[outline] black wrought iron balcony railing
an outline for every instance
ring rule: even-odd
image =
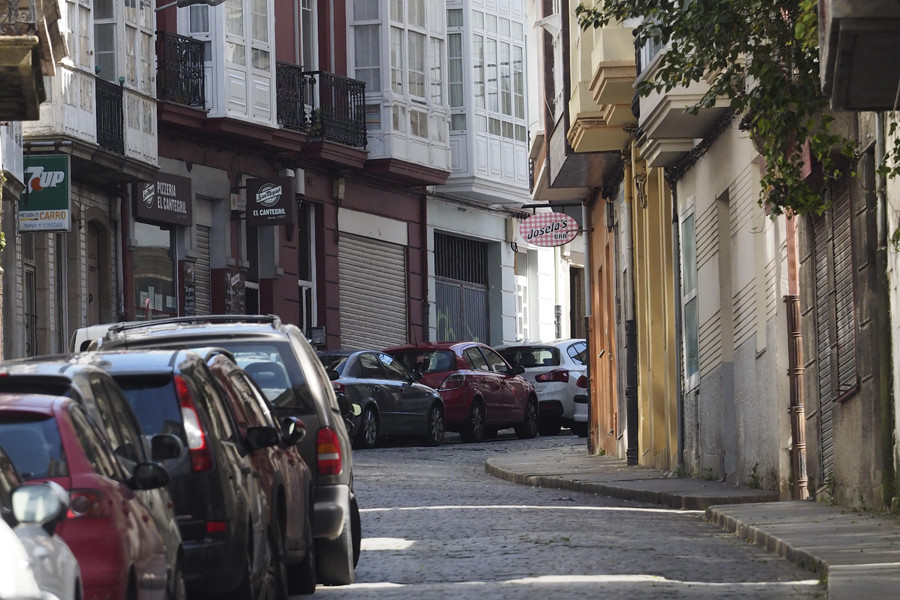
[[[160,31],[157,35],[156,43],[157,61],[157,96],[158,100],[176,103],[192,107],[205,108],[205,79],[203,42],[195,39],[173,33]]]
[[[95,81],[96,100],[97,106],[96,114],[97,136],[97,141],[100,147],[123,155],[125,154],[124,133],[123,87],[97,77]]]
[[[303,71],[301,66],[278,61],[276,68],[277,113],[279,123],[288,129],[304,132],[311,137],[355,147],[366,147],[365,97],[365,84],[361,81],[322,71]]]
[[[5,35],[36,35],[36,22],[38,19],[38,14],[36,8],[36,0],[0,0],[0,34]]]

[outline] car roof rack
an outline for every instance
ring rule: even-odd
[[[113,325],[108,329],[106,337],[110,338],[116,334],[126,332],[130,330],[169,325],[192,325],[240,323],[261,324],[270,324],[274,330],[281,327],[281,318],[277,315],[272,314],[264,315],[241,315],[217,314],[215,315],[187,316],[124,323]]]

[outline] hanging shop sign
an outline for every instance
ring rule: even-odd
[[[579,231],[578,225],[574,218],[564,213],[547,212],[536,214],[522,221],[519,226],[519,233],[523,241],[536,246],[547,247],[559,246],[570,242],[575,238]]]
[[[71,211],[70,207],[71,193],[70,166],[69,155],[25,155],[24,160],[24,170],[26,182],[25,190],[20,194],[18,202],[18,229],[23,232],[38,231],[71,231]]]
[[[293,225],[296,201],[294,190],[294,177],[283,177],[248,179],[246,183],[247,200],[246,205],[246,218],[248,226],[258,226]]]
[[[142,189],[140,197],[136,199],[134,205],[136,219],[142,222],[188,226],[192,226],[192,190],[190,178],[159,172],[156,176],[155,181],[145,184]]]

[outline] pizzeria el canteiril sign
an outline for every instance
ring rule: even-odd
[[[535,214],[521,222],[519,226],[519,232],[523,241],[536,246],[547,247],[555,247],[571,242],[578,234],[578,224],[572,217],[563,213],[548,212]]]

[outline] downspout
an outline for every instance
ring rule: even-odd
[[[637,383],[637,334],[635,316],[634,296],[632,210],[633,205],[632,188],[633,168],[631,156],[627,156],[624,166],[624,181],[625,191],[621,229],[623,238],[622,244],[625,272],[623,279],[623,306],[624,310],[626,378],[625,385],[627,440],[626,453],[627,464],[633,466],[638,464],[638,437],[639,433]]]
[[[788,372],[790,391],[790,406],[792,442],[791,446],[792,466],[794,476],[793,497],[798,500],[805,500],[809,498],[806,453],[805,428],[806,424],[803,385],[804,366],[802,349],[801,316],[799,289],[799,259],[796,215],[790,215],[785,218],[788,280],[788,294],[783,297],[786,307],[788,343]]]
[[[589,218],[590,214],[589,207],[595,201],[590,195],[582,204],[582,234],[585,240],[584,275],[584,303],[585,307],[584,332],[589,357],[594,357],[594,351],[592,347],[596,345],[592,339],[591,329],[592,313],[591,271],[592,267],[591,259],[592,255],[593,241]],[[597,445],[593,443],[591,423],[595,417],[592,413],[593,400],[595,388],[592,378],[591,359],[589,358],[585,374],[588,380],[589,399],[588,404],[588,431],[587,442],[589,453],[594,454]]]
[[[684,390],[682,342],[683,338],[681,274],[680,231],[677,191],[677,180],[669,178],[669,173],[667,168],[666,177],[672,197],[673,268],[674,292],[675,358],[677,372],[675,388],[676,392],[677,446],[676,453],[677,469],[679,473],[684,472]]]
[[[877,280],[877,302],[881,334],[877,336],[878,342],[878,391],[882,417],[882,450],[884,481],[882,486],[883,492],[884,506],[895,509],[894,502],[895,471],[894,466],[894,413],[892,401],[891,360],[892,355],[891,336],[886,333],[890,330],[889,318],[890,312],[890,291],[887,270],[887,220],[886,179],[884,174],[877,171],[885,159],[885,118],[883,112],[876,112],[875,174],[876,178],[876,235],[875,268]]]

